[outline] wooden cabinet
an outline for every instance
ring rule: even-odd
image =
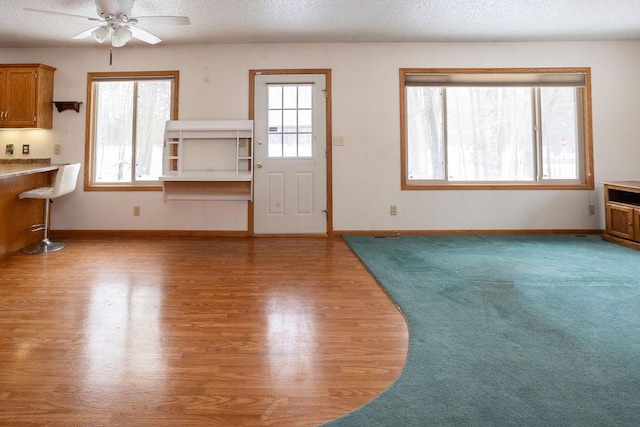
[[[53,88],[55,68],[41,64],[0,64],[0,128],[38,128],[51,129],[53,124]]]
[[[182,121],[178,120],[166,122],[164,148],[163,173],[160,179],[163,183],[163,188],[166,200],[253,200],[253,120],[234,120]]]
[[[606,226],[602,239],[636,249],[640,249],[640,181],[627,181],[623,182],[609,182],[604,184]]]

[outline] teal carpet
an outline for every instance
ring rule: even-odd
[[[359,409],[328,424],[338,426],[640,426],[640,252],[602,241],[600,236],[404,236],[393,240],[366,236],[344,236],[345,240],[404,313],[409,324],[410,338],[407,363],[399,379],[376,399]]]

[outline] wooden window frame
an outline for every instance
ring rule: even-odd
[[[91,72],[87,74],[87,99],[85,141],[85,157],[84,190],[87,191],[162,191],[163,188],[160,182],[153,181],[148,184],[143,185],[134,183],[122,184],[112,184],[114,183],[102,184],[93,182],[93,172],[94,166],[93,161],[94,153],[93,140],[95,107],[93,102],[94,96],[94,81],[115,80],[143,80],[145,77],[150,78],[160,78],[164,77],[173,79],[173,86],[171,114],[170,120],[178,120],[179,82],[179,70],[168,70],[166,71],[142,71],[120,72]]]
[[[589,67],[583,68],[435,68],[399,68],[400,113],[401,190],[492,190],[513,189],[518,190],[529,189],[558,190],[565,189],[594,190],[592,123],[591,90],[591,71]],[[578,183],[573,182],[569,183],[558,180],[550,182],[537,181],[517,182],[463,182],[435,181],[415,183],[408,179],[408,156],[406,96],[407,76],[425,74],[476,74],[480,75],[501,74],[557,74],[560,73],[568,74],[575,73],[584,74],[584,87],[581,106],[582,114],[582,165],[583,173],[582,182]]]

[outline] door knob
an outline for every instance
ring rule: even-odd
[[[260,145],[264,144],[263,143],[262,140],[257,140],[257,144]]]
[[[261,162],[257,163],[256,167],[259,169],[263,167],[261,166],[263,166]]]

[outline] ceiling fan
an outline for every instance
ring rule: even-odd
[[[161,39],[151,33],[136,26],[139,22],[145,24],[174,25],[190,25],[189,17],[179,16],[145,16],[131,17],[131,11],[134,0],[95,0],[98,18],[29,8],[23,9],[36,12],[81,18],[100,23],[96,26],[76,35],[71,39],[81,39],[92,37],[101,44],[110,37],[112,47],[122,47],[133,38],[152,44],[160,43]]]

